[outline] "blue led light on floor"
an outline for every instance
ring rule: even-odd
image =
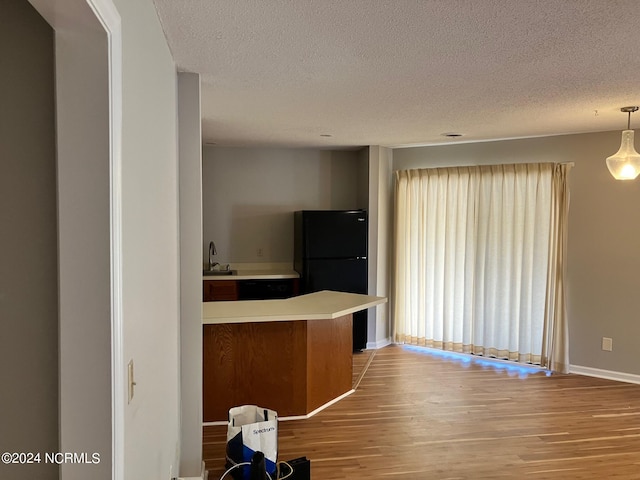
[[[511,376],[517,376],[522,379],[527,378],[529,375],[543,373],[548,377],[551,376],[552,372],[533,365],[526,365],[495,359],[454,352],[440,350],[427,347],[408,345],[403,345],[402,348],[418,353],[451,361],[458,362],[463,366],[466,367],[473,363],[487,369],[491,368],[498,371],[504,371]]]

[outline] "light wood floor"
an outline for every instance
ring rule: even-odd
[[[523,378],[513,373],[442,358],[398,346],[390,346],[376,351],[355,393],[308,420],[279,422],[279,460],[307,456],[311,461],[312,478],[316,480],[361,479],[435,479],[439,480],[518,479],[640,479],[640,386],[575,375],[555,375],[548,377],[541,372]],[[217,480],[223,471],[226,427],[204,427],[204,456],[210,480]],[[370,352],[354,356],[354,382],[369,359]]]

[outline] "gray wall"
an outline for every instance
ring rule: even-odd
[[[30,0],[56,30],[56,85],[59,207],[60,333],[60,450],[100,452],[99,465],[61,465],[63,478],[112,478],[112,453],[118,478],[171,478],[177,475],[180,452],[179,364],[179,259],[176,70],[152,1],[104,0],[97,1]],[[126,390],[127,362],[131,359],[135,366],[136,396],[127,404]],[[108,38],[94,11],[114,30],[112,55],[108,56]],[[115,369],[111,371],[112,343]],[[115,129],[110,138],[110,118]],[[106,64],[110,57],[113,69]],[[110,70],[114,76],[110,85]]]
[[[611,132],[459,145],[400,149],[394,151],[394,170],[400,169],[454,165],[492,164],[524,162],[576,162],[569,176],[571,193],[569,224],[568,259],[568,308],[571,364],[580,366],[640,375],[640,364],[637,359],[640,334],[638,280],[640,269],[640,251],[637,246],[640,235],[640,180],[629,182],[613,180],[606,167],[604,158],[616,152],[620,144],[620,132]],[[602,336],[613,338],[613,352],[606,352],[601,349]]]
[[[238,148],[205,147],[203,157],[203,262],[207,257],[207,247],[210,239],[216,243],[218,254],[216,261],[221,263],[238,262],[293,262],[293,211],[304,209],[343,209],[366,208],[366,193],[361,191],[367,188],[362,176],[366,174],[366,166],[359,151],[329,151],[323,150]],[[262,249],[263,255],[258,257],[258,249]]]
[[[369,178],[370,174],[369,169],[370,157],[370,147],[365,147],[357,151],[358,164],[357,171],[358,169],[357,186],[357,199],[356,203],[360,208],[367,209],[369,204],[369,195],[370,191],[369,186]]]
[[[107,58],[108,47],[106,33],[86,3],[78,1],[74,26],[61,27],[51,20],[50,12],[45,16],[40,4],[37,8],[55,29],[56,89],[59,296],[60,312],[59,332],[60,448],[62,452],[88,451],[97,453],[101,456],[98,464],[61,464],[61,477],[66,480],[107,478],[111,475],[112,441],[111,297],[109,143],[109,88]],[[55,17],[65,17],[57,10]]]
[[[0,4],[0,180],[0,263],[3,273],[0,277],[0,371],[0,452],[58,452],[58,308],[56,206],[56,173],[55,156],[53,31],[26,0],[3,0]],[[0,464],[0,478],[23,479],[58,479],[57,465],[41,463],[27,466]]]

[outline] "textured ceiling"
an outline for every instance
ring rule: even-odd
[[[153,0],[179,70],[201,73],[202,85],[203,142],[226,146],[269,146],[339,148],[372,145],[395,146],[452,143],[440,134],[455,131],[465,134],[457,142],[626,129],[626,115],[619,112],[620,107],[640,104],[640,2],[633,0]],[[640,127],[640,113],[631,120]]]

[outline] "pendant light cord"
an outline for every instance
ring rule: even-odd
[[[628,121],[627,130],[630,130],[630,122],[631,114],[634,112],[638,111],[640,108],[637,106],[629,106],[627,107],[623,107],[620,109],[623,113],[627,113],[628,115]]]

